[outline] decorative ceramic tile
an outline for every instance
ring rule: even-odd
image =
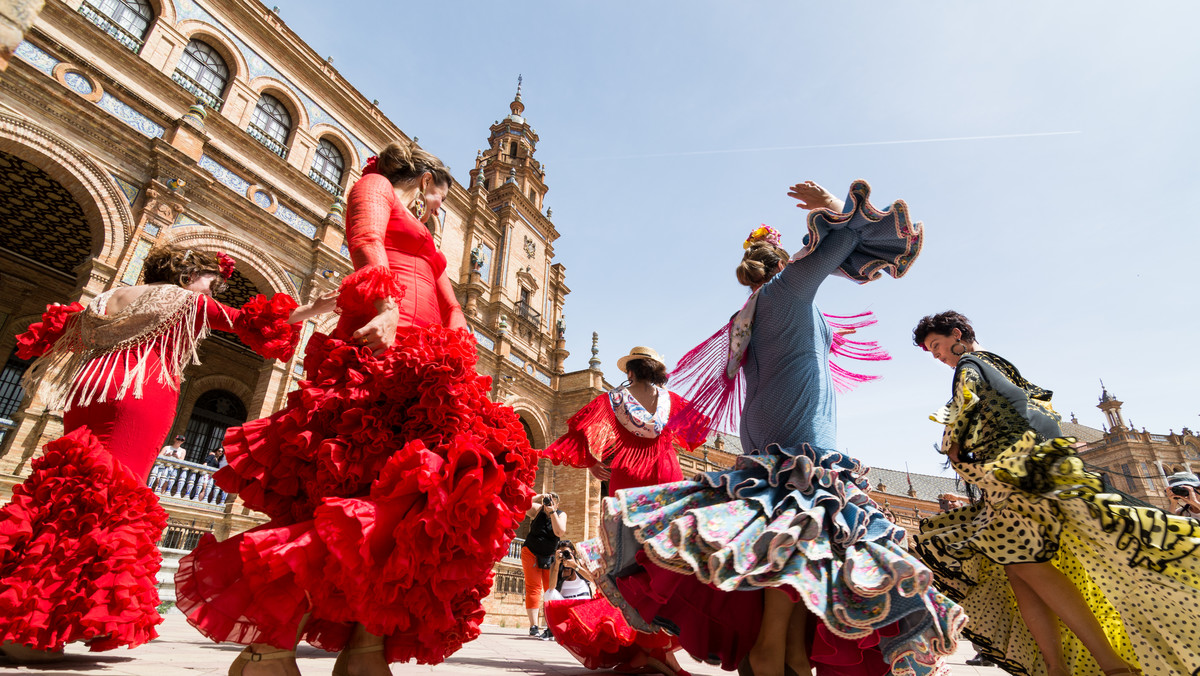
[[[121,280],[126,285],[136,285],[143,268],[145,258],[152,246],[152,242],[148,240],[142,239],[137,244],[132,258],[129,263]]]
[[[288,278],[295,290],[299,291],[303,283],[303,279],[297,274],[290,271],[285,271]]]
[[[508,360],[522,368],[525,366],[525,361],[514,353],[510,352],[507,356]]]
[[[252,201],[263,209],[268,209],[271,205],[272,200],[266,192],[260,190],[253,193]]]
[[[536,379],[541,382],[547,386],[551,386],[551,377],[540,370],[536,370],[535,375]]]
[[[242,195],[245,195],[250,185],[247,181],[206,155],[202,155],[199,166],[207,171],[215,177],[218,181]]]
[[[180,213],[176,218],[172,227],[201,226],[202,224],[186,214]]]
[[[278,205],[274,215],[294,229],[302,233],[311,238],[315,236],[316,232],[316,226],[312,223],[302,218],[293,211],[282,205]]]
[[[160,138],[165,134],[165,129],[107,92],[105,92],[97,105],[115,116],[129,126],[151,138]]]
[[[156,225],[152,223],[147,223],[143,228],[144,232],[152,236],[156,236],[160,233],[160,228]]]
[[[140,188],[139,188],[131,183],[122,179],[115,174],[111,174],[112,177],[117,184],[119,188],[130,204],[134,203],[140,193]]]
[[[72,71],[66,73],[63,78],[67,86],[81,95],[85,96],[90,94],[95,90],[90,80],[76,72]]]
[[[348,247],[344,242],[339,252],[340,255],[348,260],[350,257]]]
[[[490,350],[494,351],[496,342],[479,331],[475,331],[475,335],[479,344],[485,346]]]
[[[26,61],[47,75],[52,75],[54,67],[61,62],[47,53],[26,41],[22,41],[18,46],[14,53],[17,56]]]

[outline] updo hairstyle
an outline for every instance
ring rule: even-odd
[[[913,338],[915,345],[924,349],[924,342],[930,334],[936,334],[950,336],[953,330],[958,329],[961,333],[961,341],[969,343],[975,340],[975,333],[969,321],[964,315],[952,310],[923,317],[918,323],[913,332]]]
[[[447,187],[451,185],[452,179],[449,170],[439,158],[410,142],[405,143],[393,142],[379,152],[376,161],[376,169],[394,185],[401,184],[412,184],[427,172],[431,173],[434,184]]]
[[[166,244],[154,247],[148,253],[143,264],[143,280],[145,284],[166,283],[184,286],[201,273],[214,273],[220,278],[220,267],[216,254],[195,249]]]
[[[738,281],[745,286],[754,286],[764,283],[776,274],[780,262],[785,263],[791,258],[786,250],[767,241],[755,241],[745,251],[743,258],[736,271]]]
[[[625,366],[625,370],[632,373],[636,380],[649,383],[656,386],[661,387],[666,385],[669,377],[665,365],[655,360],[645,359],[634,359],[627,362]]]

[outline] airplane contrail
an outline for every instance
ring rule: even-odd
[[[1055,131],[1049,132],[935,138],[826,144],[821,144],[714,150],[629,155],[604,157],[579,158],[575,161],[601,161],[676,157],[763,152],[797,150],[916,144],[965,141],[1009,139],[1074,135],[1079,134],[1083,131]]]

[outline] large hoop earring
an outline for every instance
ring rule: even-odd
[[[954,356],[961,356],[966,353],[967,350],[965,345],[961,342],[957,342],[951,347],[951,351]]]
[[[418,220],[423,220],[426,213],[427,207],[424,191],[419,188],[417,194],[409,205],[410,210]]]

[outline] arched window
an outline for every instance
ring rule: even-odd
[[[229,79],[229,70],[224,60],[214,48],[207,44],[198,40],[190,40],[173,75],[173,79],[211,108],[219,109],[222,103],[222,96]]]
[[[335,145],[325,139],[321,139],[316,150],[316,154],[309,176],[316,182],[329,192],[339,197],[342,193],[341,183],[344,173],[344,159],[342,154]]]
[[[187,451],[186,460],[195,463],[202,463],[210,451],[221,448],[227,428],[238,426],[246,421],[247,415],[245,406],[237,396],[225,390],[211,390],[200,396],[194,406],[184,434],[185,438],[184,446]]]
[[[153,10],[146,0],[84,0],[78,11],[133,52],[139,52],[149,27],[154,18]]]
[[[286,143],[291,131],[292,122],[289,112],[279,99],[268,94],[263,94],[258,101],[252,115],[250,125],[247,131],[264,145],[281,157],[286,157],[287,151]]]

